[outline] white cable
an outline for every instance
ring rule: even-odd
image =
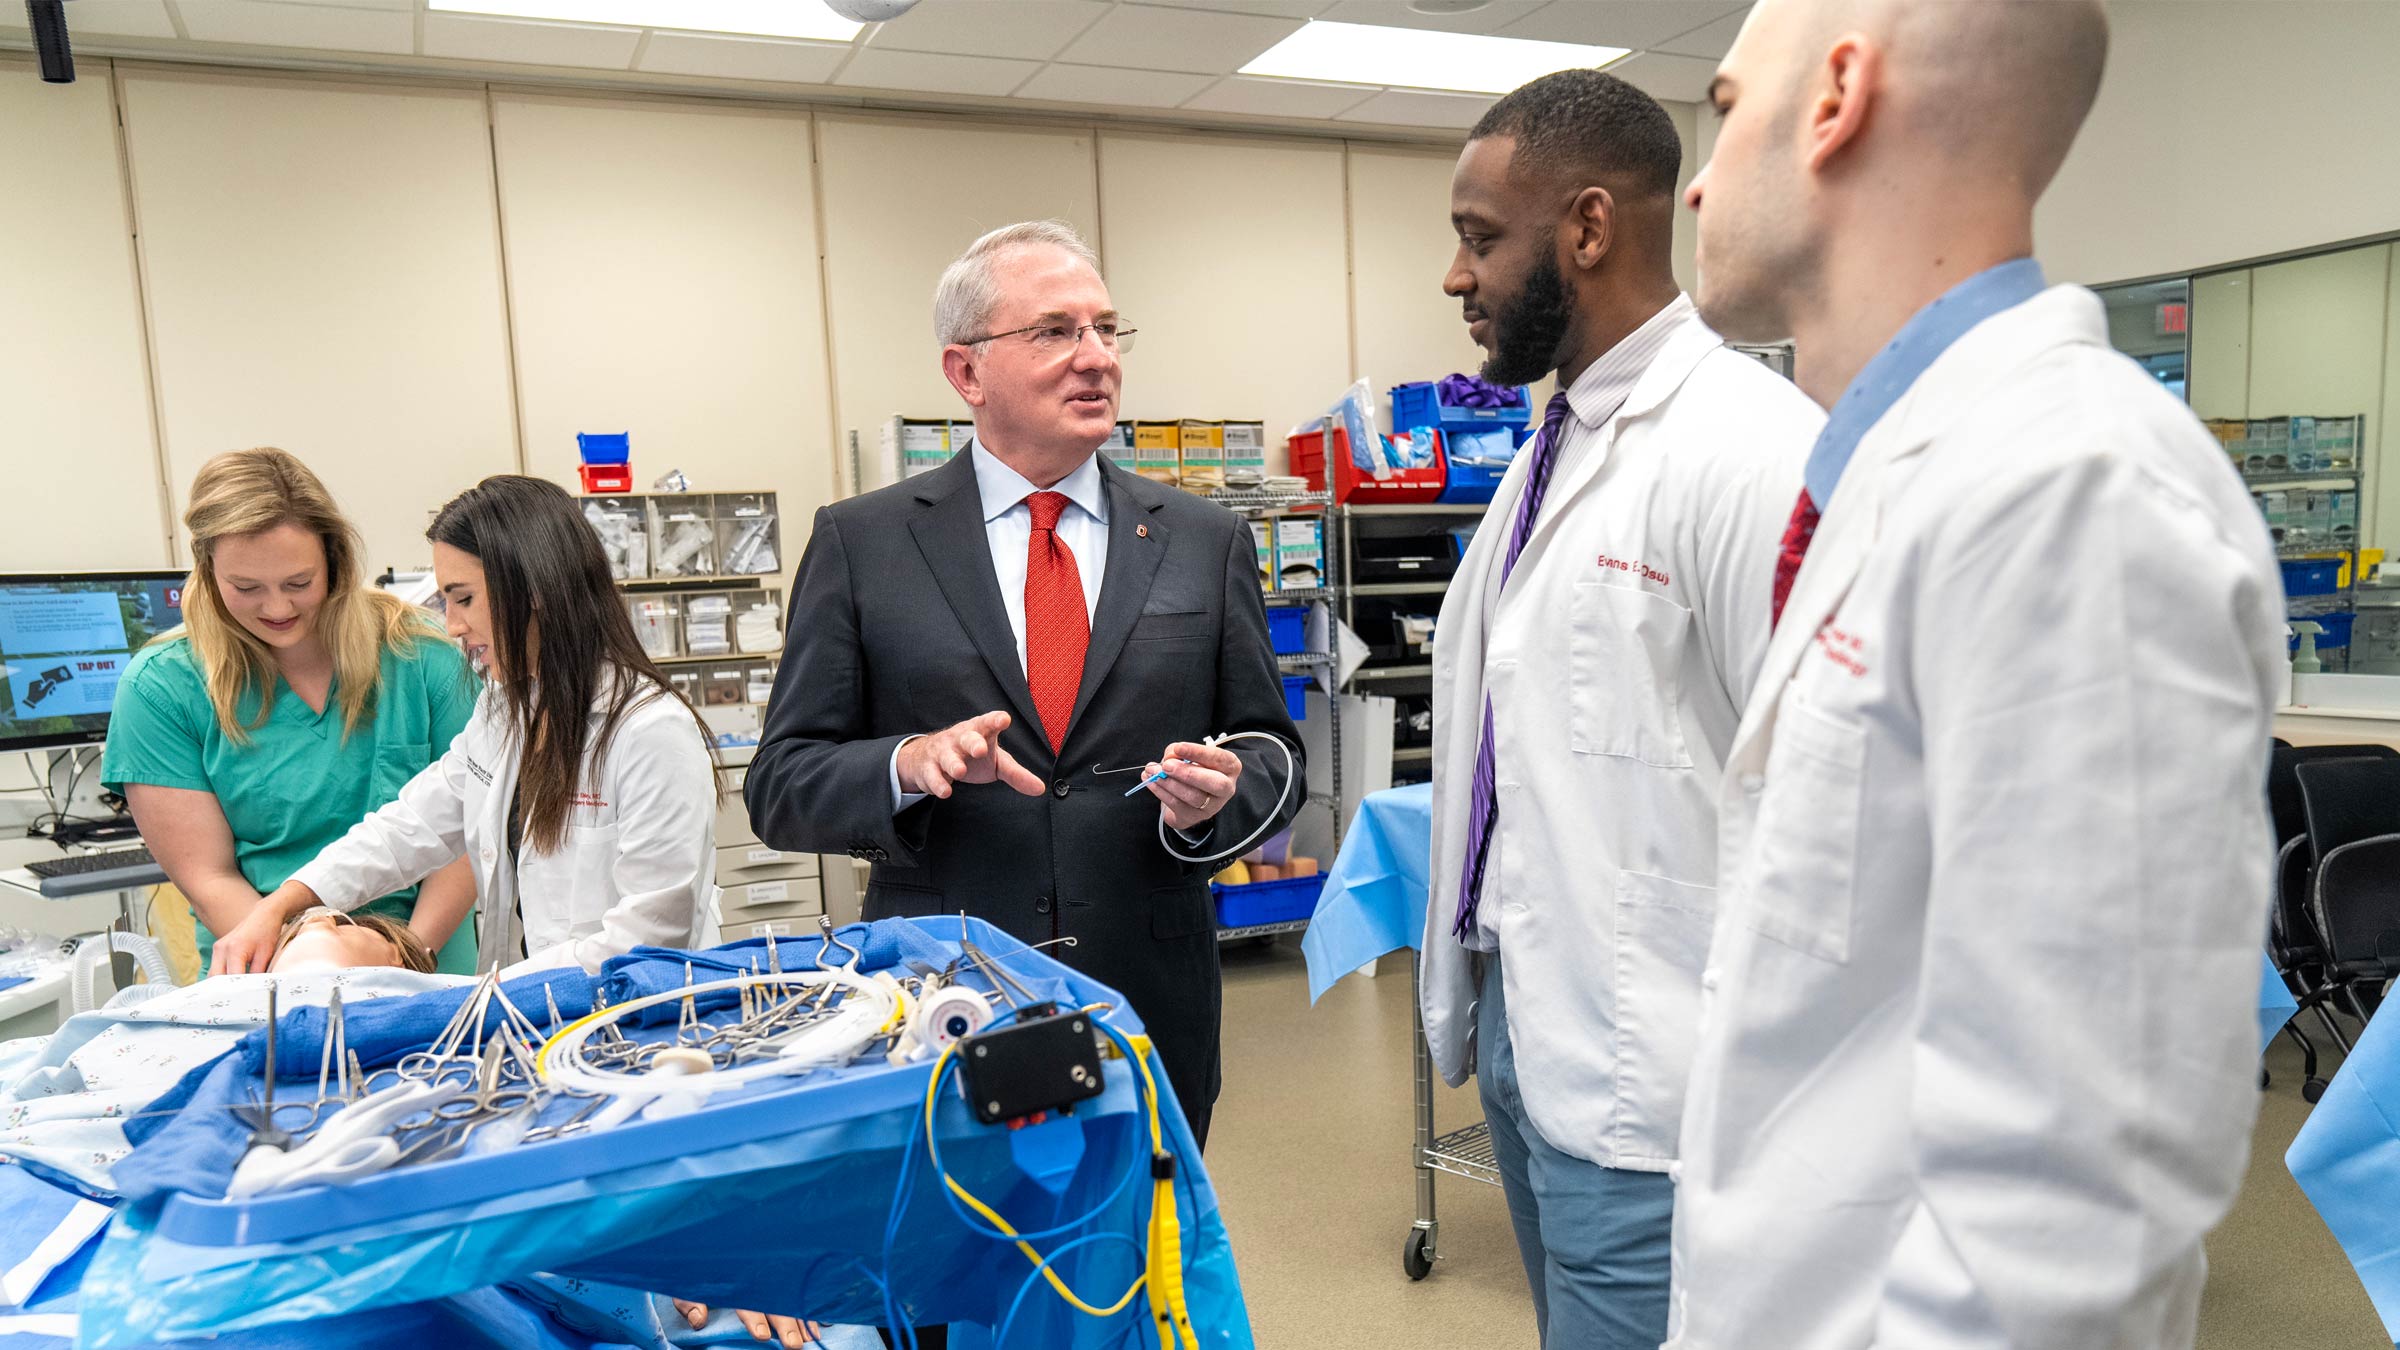
[[[1289,743],[1269,732],[1252,730],[1208,738],[1204,743],[1217,748],[1242,739],[1264,739],[1275,745],[1282,752],[1286,762],[1284,785],[1275,807],[1253,833],[1228,850],[1202,858],[1179,852],[1171,841],[1163,810],[1157,827],[1163,848],[1178,859],[1193,864],[1212,864],[1238,857],[1264,838],[1275,826],[1292,794],[1298,778],[1297,762]]]
[[[794,972],[746,974],[708,983],[680,987],[611,1006],[602,1013],[573,1022],[544,1045],[537,1065],[544,1080],[562,1089],[587,1095],[656,1097],[678,1095],[698,1098],[771,1077],[801,1075],[818,1068],[847,1063],[896,1021],[903,999],[898,987],[842,968]],[[834,1016],[803,1029],[781,1043],[772,1057],[715,1072],[687,1076],[653,1073],[626,1074],[595,1070],[582,1060],[581,1049],[590,1035],[629,1013],[710,993],[748,988],[809,987],[829,985],[845,990],[848,995]]]

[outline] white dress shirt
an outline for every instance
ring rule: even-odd
[[[1040,488],[985,448],[977,438],[969,447],[982,505],[986,536],[1022,668],[1026,660],[1025,590],[1032,529],[1029,497],[1044,490],[1065,494],[1073,505],[1061,514],[1056,534],[1073,555],[1086,602],[1087,622],[1096,611],[1108,552],[1108,501],[1097,452],[1050,489]],[[909,742],[904,740],[892,756],[891,781],[895,812],[907,808],[923,795],[902,792],[897,775],[898,751]]]

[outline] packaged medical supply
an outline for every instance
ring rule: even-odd
[[[1171,485],[1180,482],[1180,424],[1173,422],[1135,422],[1134,427],[1134,469],[1142,476]]]
[[[1324,562],[1324,523],[1321,517],[1280,517],[1275,522],[1275,569],[1278,591],[1317,589],[1322,585]]]
[[[1263,421],[1225,421],[1221,427],[1222,446],[1227,487],[1257,489],[1264,487],[1266,442]]]
[[[672,594],[647,594],[628,597],[626,602],[637,638],[645,655],[655,661],[680,656],[681,614],[679,601]]]
[[[1180,483],[1189,491],[1204,492],[1226,486],[1222,425],[1188,418],[1179,424]]]
[[[1102,443],[1100,450],[1110,461],[1129,472],[1135,471],[1134,452],[1134,424],[1128,420],[1116,423],[1109,437]]]
[[[714,499],[721,575],[773,575],[781,572],[779,556],[779,517],[774,493],[720,494]]]
[[[653,577],[714,575],[717,569],[715,508],[710,497],[699,494],[657,495],[647,498],[651,519]]]
[[[732,608],[731,597],[721,593],[687,594],[683,599],[685,615],[685,652],[695,656],[714,656],[732,652],[730,627]]]
[[[885,428],[896,452],[898,469],[902,478],[913,477],[939,467],[949,459],[952,448],[950,441],[950,424],[945,420],[896,418]]]
[[[599,537],[613,577],[620,580],[645,578],[651,573],[646,513],[640,498],[620,497],[588,497],[583,504],[583,514]]]
[[[1274,564],[1273,517],[1260,517],[1249,520],[1248,524],[1256,546],[1257,568],[1262,591],[1272,592],[1277,589]]]

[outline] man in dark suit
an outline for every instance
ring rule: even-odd
[[[1041,221],[992,232],[951,265],[935,295],[944,374],[976,413],[976,443],[939,470],[820,510],[796,578],[785,653],[744,794],[759,838],[777,848],[850,854],[875,864],[864,904],[868,918],[972,913],[1030,942],[1078,938],[1053,954],[1125,994],[1147,1027],[1196,1137],[1204,1142],[1219,1083],[1220,978],[1209,876],[1228,858],[1286,823],[1306,796],[1298,746],[1266,626],[1251,532],[1239,518],[1206,500],[1124,472],[1096,452],[1116,424],[1121,352],[1129,343],[1089,249],[1065,225]],[[1128,799],[1136,775],[1097,776],[1095,770],[1165,764],[1169,777]],[[1244,730],[1270,733],[1217,749],[1202,738]]]

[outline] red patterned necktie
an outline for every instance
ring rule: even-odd
[[[1798,572],[1820,520],[1820,511],[1805,486],[1799,496],[1782,541],[1773,581],[1771,631],[1778,625]]]
[[[1079,690],[1090,637],[1090,620],[1076,559],[1056,531],[1060,517],[1071,503],[1067,495],[1045,491],[1027,497],[1032,519],[1024,596],[1027,677],[1036,708],[1054,755],[1060,754]]]

